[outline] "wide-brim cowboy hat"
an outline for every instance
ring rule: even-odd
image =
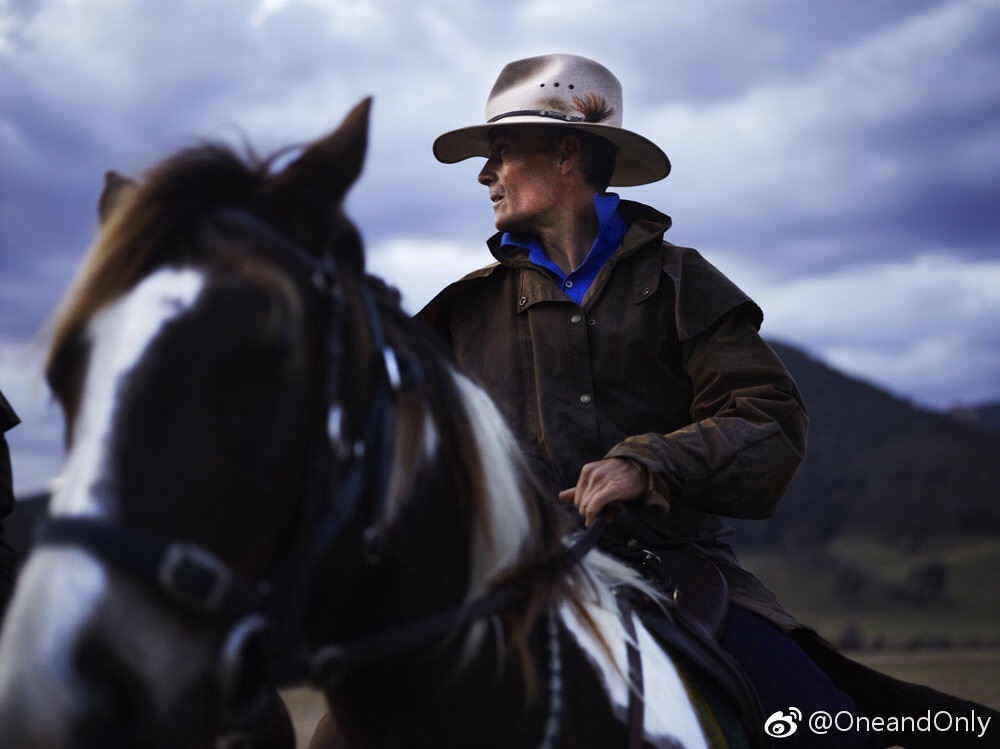
[[[551,54],[510,62],[502,70],[488,98],[485,123],[446,132],[434,141],[433,150],[435,157],[443,163],[453,163],[477,156],[488,157],[490,134],[497,126],[539,125],[565,126],[590,132],[612,142],[617,148],[616,164],[609,184],[613,186],[630,186],[651,183],[667,177],[671,163],[662,149],[650,140],[622,127],[622,90],[620,82],[607,68],[587,58],[565,54]]]

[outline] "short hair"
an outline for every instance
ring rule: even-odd
[[[580,169],[585,181],[599,194],[607,191],[616,164],[617,147],[607,139],[583,130],[558,126],[543,126],[548,141],[553,149],[562,138],[573,135],[580,141],[581,154]]]
[[[580,130],[574,130],[574,134],[580,138],[581,144],[581,172],[587,183],[593,187],[598,194],[606,192],[616,165],[617,147],[608,140],[592,133]]]

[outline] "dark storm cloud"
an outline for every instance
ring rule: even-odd
[[[29,342],[68,283],[95,229],[94,207],[106,168],[138,175],[159,157],[205,136],[238,144],[245,138],[261,153],[320,136],[363,96],[375,94],[369,160],[347,206],[366,239],[372,267],[401,289],[411,311],[460,273],[489,261],[482,242],[491,233],[492,213],[473,161],[447,167],[434,162],[429,145],[442,131],[481,121],[486,93],[505,61],[546,52],[577,52],[603,61],[623,80],[626,125],[661,143],[675,167],[664,183],[622,191],[624,197],[650,202],[674,217],[673,241],[698,247],[765,305],[767,332],[807,347],[820,356],[927,404],[1000,396],[1000,346],[992,333],[1000,308],[1000,182],[1000,4],[994,0],[875,0],[841,3],[644,0],[580,0],[569,13],[564,0],[522,0],[498,5],[451,0],[426,5],[402,0],[280,0],[144,3],[110,0],[14,0],[0,10],[0,385],[27,414],[52,422],[28,364],[41,358]]]
[[[882,11],[896,9],[896,16],[848,34],[851,24],[841,24],[841,35],[823,36],[818,22],[804,38],[781,25],[781,33],[799,41],[786,66],[767,77],[751,80],[738,95],[712,102],[687,101],[662,107],[649,121],[665,141],[673,140],[678,193],[665,184],[660,192],[698,234],[713,242],[764,248],[779,276],[816,274],[838,266],[916,258],[924,252],[946,250],[965,261],[988,260],[1000,255],[994,211],[999,186],[994,176],[1000,168],[1000,59],[994,44],[1000,36],[1000,10],[994,2],[881,4]],[[807,43],[816,42],[818,52],[804,64],[792,64]]]

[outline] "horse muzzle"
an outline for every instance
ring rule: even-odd
[[[216,653],[211,633],[198,630],[190,620],[168,616],[131,581],[105,568],[99,561],[75,548],[36,549],[22,573],[0,640],[0,749],[71,748],[122,746],[165,747],[210,747],[212,712],[209,706]]]

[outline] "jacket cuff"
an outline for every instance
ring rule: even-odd
[[[646,509],[665,515],[669,513],[671,506],[671,493],[668,485],[659,472],[662,468],[657,462],[651,465],[649,461],[638,455],[623,444],[619,444],[612,448],[604,457],[625,459],[637,466],[644,476],[646,487],[643,503]]]

